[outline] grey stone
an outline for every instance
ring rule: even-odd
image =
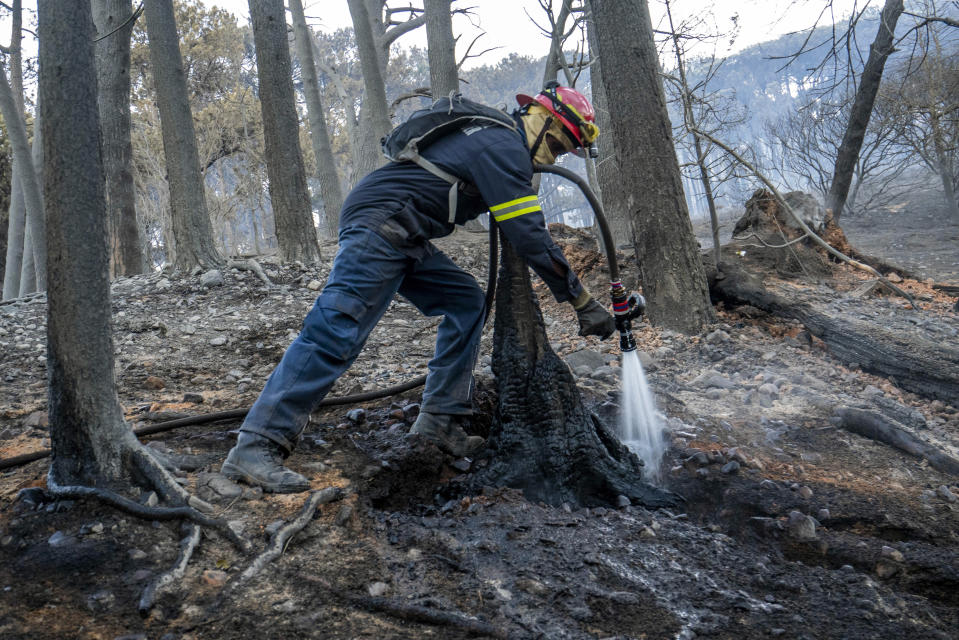
[[[148,557],[147,553],[139,549],[134,548],[128,552],[128,556],[131,560],[136,561],[141,560]]]
[[[349,421],[355,424],[361,424],[365,422],[366,418],[366,411],[361,408],[355,408],[346,413],[346,417]]]
[[[881,557],[891,560],[895,562],[901,563],[905,561],[903,554],[895,548],[884,545],[881,549]]]
[[[65,547],[74,543],[76,539],[60,531],[55,531],[50,537],[47,542],[52,547]]]
[[[225,476],[219,473],[199,473],[197,477],[197,492],[199,497],[204,500],[210,502],[215,502],[233,500],[240,497],[243,493],[243,488],[229,479]]]
[[[205,401],[203,395],[199,393],[188,392],[183,395],[183,402],[187,402],[195,404],[201,404]]]
[[[88,609],[93,612],[101,612],[109,610],[115,602],[116,598],[110,591],[102,590],[88,596],[86,603]]]
[[[736,387],[736,383],[728,379],[715,371],[707,371],[694,379],[691,383],[692,386],[709,389],[713,387],[725,389],[731,389]]]
[[[733,474],[739,471],[740,467],[740,463],[734,460],[729,462],[722,467],[721,472],[725,474]]]
[[[209,344],[212,346],[223,346],[228,342],[228,338],[225,336],[217,336],[209,340]]]
[[[884,392],[878,388],[872,385],[867,385],[860,395],[865,398],[870,398],[878,396],[883,396]]]
[[[798,493],[800,497],[807,500],[812,498],[814,493],[812,489],[806,486],[803,486],[798,489]]]
[[[787,521],[787,530],[790,536],[796,539],[805,541],[817,539],[815,520],[804,514],[798,511],[791,511]]]
[[[710,333],[706,337],[706,342],[710,344],[719,344],[729,342],[730,338],[729,334],[724,331],[720,329]]]
[[[956,495],[952,493],[949,487],[942,485],[937,489],[937,495],[944,500],[950,503],[956,503],[959,499]]]
[[[566,362],[573,371],[577,371],[578,368],[584,366],[588,367],[590,372],[594,371],[599,368],[606,366],[606,362],[602,353],[592,350],[584,349],[568,354],[565,358]]]
[[[592,371],[589,366],[585,365],[577,367],[574,370],[575,375],[580,378],[584,377],[588,377]]]
[[[631,500],[627,496],[623,495],[618,495],[616,501],[617,507],[622,508],[627,507],[631,505]]]
[[[704,394],[707,399],[714,400],[718,400],[725,396],[728,392],[724,389],[714,388],[710,388]]]
[[[817,519],[821,522],[829,520],[831,516],[830,510],[826,508],[820,508],[817,513]]]
[[[209,287],[220,286],[224,284],[224,278],[222,272],[216,269],[214,269],[203,273],[200,277],[200,284],[204,287]]]
[[[778,387],[774,384],[770,383],[766,383],[761,385],[758,390],[761,395],[766,395],[776,399],[779,395],[779,391]]]
[[[385,595],[389,590],[389,585],[383,582],[377,582],[372,583],[368,587],[368,592],[370,596],[375,597],[381,597]]]
[[[156,493],[151,491],[145,494],[141,495],[140,499],[140,503],[148,507],[154,507],[159,504],[159,500]]]

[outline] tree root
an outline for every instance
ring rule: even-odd
[[[189,506],[169,507],[151,507],[143,505],[109,490],[83,486],[60,486],[48,475],[47,492],[54,497],[71,499],[86,498],[93,498],[135,517],[143,519],[164,521],[186,519],[196,524],[210,527],[217,531],[244,553],[249,553],[252,547],[250,541],[236,533],[225,521],[204,514]]]
[[[232,259],[228,261],[228,267],[252,272],[262,281],[268,286],[274,285],[257,261],[252,258],[248,259]]]
[[[183,525],[187,531],[185,536],[180,543],[180,553],[175,564],[166,572],[162,574],[148,585],[142,593],[138,606],[141,615],[145,615],[154,605],[159,595],[163,592],[173,583],[181,579],[194,552],[200,541],[201,535],[201,527],[195,524]]]
[[[908,433],[880,414],[860,409],[844,408],[836,411],[842,428],[858,435],[892,446],[913,456],[927,460],[932,467],[942,472],[959,477],[959,461]]]
[[[281,555],[292,536],[306,527],[312,519],[319,505],[328,503],[343,498],[344,492],[340,487],[329,487],[322,490],[312,491],[296,519],[279,528],[273,535],[268,546],[237,579],[237,583],[245,582],[254,576],[268,564],[272,562]]]

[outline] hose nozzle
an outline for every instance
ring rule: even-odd
[[[620,345],[623,352],[635,350],[637,348],[635,340],[631,332],[631,321],[643,314],[646,308],[645,298],[637,293],[629,293],[619,282],[611,283],[611,294],[616,328],[621,336]]]

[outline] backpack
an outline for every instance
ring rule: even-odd
[[[420,155],[421,151],[437,140],[455,131],[461,130],[472,124],[493,124],[516,130],[517,126],[513,118],[505,112],[464,98],[458,93],[437,100],[429,107],[414,112],[406,121],[395,128],[381,140],[382,151],[389,160],[396,162],[411,161],[434,175],[450,183],[449,201],[449,224],[454,224],[458,191],[466,186],[463,180],[445,171]]]

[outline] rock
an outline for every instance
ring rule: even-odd
[[[890,272],[886,275],[886,279],[893,283],[901,283],[902,279],[896,272]]]
[[[884,392],[880,389],[872,385],[867,385],[864,390],[860,392],[860,396],[866,398],[872,398],[878,396],[883,396]]]
[[[243,488],[229,479],[225,476],[219,473],[211,472],[213,473],[200,473],[197,477],[197,493],[200,498],[209,502],[217,502],[233,500],[243,495]]]
[[[798,490],[798,495],[804,499],[808,500],[812,498],[814,494],[813,490],[806,486],[801,486]]]
[[[959,499],[956,495],[952,493],[948,486],[943,485],[938,488],[936,494],[941,498],[949,503],[956,503]]]
[[[402,409],[397,408],[392,410],[389,415],[390,418],[401,421],[405,420],[405,415]]]
[[[209,344],[212,346],[222,346],[226,344],[228,340],[226,336],[217,336],[209,340]]]
[[[143,383],[143,387],[147,389],[154,390],[160,390],[165,388],[165,382],[161,378],[154,376],[148,376]]]
[[[61,531],[55,531],[50,537],[47,542],[52,547],[64,547],[72,545],[77,540]]]
[[[894,561],[894,562],[903,563],[905,559],[902,553],[895,548],[884,545],[881,549],[881,557]]]
[[[194,335],[198,329],[194,325],[190,324],[186,324],[181,327],[182,334],[183,333],[186,335]]]
[[[346,417],[349,421],[356,425],[363,424],[366,420],[366,411],[361,408],[355,408],[347,412]]]
[[[420,412],[420,405],[416,403],[412,403],[403,407],[404,419],[408,422],[413,423],[418,416]]]
[[[624,508],[630,506],[631,502],[630,498],[624,495],[619,495],[616,500],[616,504],[618,508]]]
[[[640,539],[653,539],[657,537],[655,531],[646,525],[640,533]]]
[[[795,539],[808,541],[817,539],[815,520],[804,514],[798,511],[792,511],[789,515],[786,526],[789,535]]]
[[[139,549],[133,548],[128,553],[128,557],[134,561],[138,561],[148,557],[147,553]]]
[[[209,288],[209,287],[220,286],[224,284],[224,279],[222,271],[215,269],[203,273],[200,277],[200,282],[201,286]]]
[[[684,463],[687,468],[691,470],[708,465],[710,461],[707,453],[702,451],[698,451],[689,456]]]
[[[201,574],[200,579],[203,584],[209,586],[216,588],[220,588],[224,586],[227,580],[228,576],[227,572],[215,569],[208,569]]]
[[[368,587],[368,592],[370,596],[375,597],[383,597],[389,590],[389,585],[383,582],[378,582],[371,583]]]
[[[704,394],[707,399],[714,400],[718,400],[725,396],[727,392],[726,390],[717,388],[710,388]]]
[[[573,370],[575,375],[580,378],[589,377],[591,371],[590,367],[586,365],[583,365],[578,367]]]
[[[887,579],[899,572],[900,566],[896,563],[887,559],[881,559],[876,563],[875,571],[878,577],[882,579]]]
[[[204,398],[202,394],[196,393],[188,392],[184,394],[182,401],[186,403],[200,404],[204,403]]]
[[[817,518],[820,522],[824,522],[829,520],[831,516],[830,510],[826,508],[820,508],[817,513]]]
[[[607,366],[603,354],[593,350],[584,349],[571,353],[565,357],[566,362],[573,371],[577,371],[579,367],[585,366],[589,368],[590,373],[601,367]]]
[[[272,605],[273,610],[279,613],[283,613],[287,614],[295,612],[298,608],[293,600],[287,600],[283,602]]]
[[[713,387],[725,389],[731,389],[737,387],[736,383],[728,379],[715,371],[707,371],[694,379],[690,384],[695,387],[703,388],[707,389]]]
[[[721,469],[722,474],[733,474],[738,472],[741,466],[739,462],[733,460],[724,465]]]
[[[306,288],[312,291],[317,291],[322,287],[322,283],[319,280],[313,279],[306,286]]]
[[[115,595],[110,592],[105,590],[101,590],[89,596],[86,601],[87,608],[92,612],[103,612],[108,610],[112,607],[116,600]]]
[[[549,588],[544,584],[538,580],[527,578],[519,578],[514,583],[514,588],[532,595],[541,596],[545,595],[549,593]]]
[[[720,344],[725,343],[730,341],[730,337],[728,333],[720,329],[710,333],[706,337],[706,342],[710,344]]]
[[[467,473],[470,469],[472,464],[470,460],[466,458],[461,458],[449,463],[451,467],[462,473]]]
[[[615,370],[609,366],[605,365],[594,370],[590,375],[591,378],[602,380],[615,376]]]

